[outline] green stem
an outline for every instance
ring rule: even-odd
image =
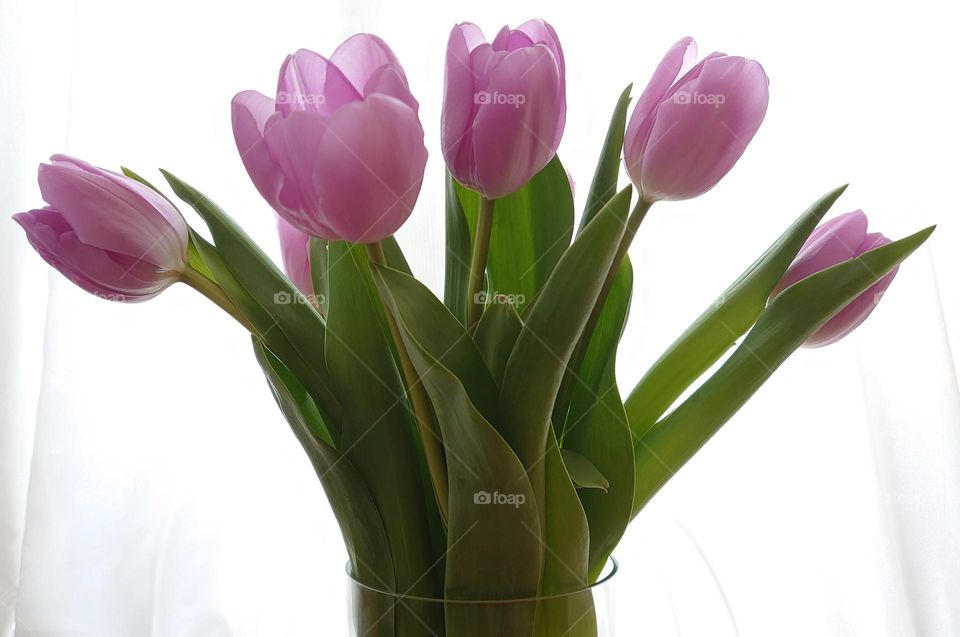
[[[258,330],[248,320],[234,303],[230,300],[217,283],[198,271],[188,267],[181,275],[181,281],[193,288],[208,298],[234,318],[254,335],[259,335]]]
[[[639,227],[653,203],[641,198],[635,206],[627,220],[624,233],[614,258],[604,280],[596,302],[587,321],[565,371],[556,400],[553,415],[553,422],[562,444],[566,416],[572,396],[576,374],[580,369],[607,298],[626,255]]]
[[[467,301],[467,328],[470,335],[474,332],[482,312],[483,305],[480,301],[480,293],[483,288],[485,272],[488,258],[491,233],[492,229],[495,200],[480,196],[479,203],[478,217],[471,260]]]
[[[438,506],[445,524],[447,519],[448,499],[448,483],[441,436],[435,427],[431,427],[432,413],[428,397],[410,358],[396,322],[390,309],[382,299],[384,306],[385,316],[397,351],[405,387],[416,419],[426,458],[427,466],[433,485]],[[381,242],[366,244],[370,262],[379,265],[385,265],[386,260]]]

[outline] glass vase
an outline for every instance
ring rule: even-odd
[[[392,593],[355,580],[348,565],[348,637],[614,637],[614,599],[617,562],[611,557],[596,583],[584,589],[564,594],[522,599],[470,600],[437,599]]]

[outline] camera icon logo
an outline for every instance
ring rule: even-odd
[[[474,103],[478,105],[483,105],[490,104],[492,100],[491,97],[491,93],[487,91],[479,91],[474,93]]]
[[[275,293],[273,297],[274,304],[279,305],[288,305],[293,303],[293,297],[289,292],[285,291],[280,291]]]
[[[474,503],[478,505],[486,505],[492,503],[492,497],[490,493],[485,491],[480,491],[474,494]]]

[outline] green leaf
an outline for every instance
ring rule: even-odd
[[[597,167],[590,187],[584,212],[579,226],[578,233],[583,231],[586,226],[617,192],[617,186],[621,162],[621,154],[623,146],[627,113],[632,85],[631,83],[622,92],[617,102],[601,152]]]
[[[536,297],[570,243],[573,232],[574,209],[569,180],[559,158],[555,158],[525,186],[518,191],[506,197],[496,200],[487,269],[489,276],[488,291],[509,296],[514,302],[519,313]],[[459,199],[472,233],[475,228],[478,214],[478,194],[455,183]]]
[[[132,179],[149,188],[161,196],[166,200],[175,208],[178,208],[173,201],[171,201],[169,197],[150,182],[143,177],[127,167],[121,167],[121,170],[124,175]]]
[[[792,352],[834,315],[917,249],[934,231],[931,227],[903,239],[880,247],[808,277],[789,287],[772,301],[743,342],[715,373],[686,400],[648,432],[636,446],[636,492],[634,515],[648,502],[659,489],[763,384]]]
[[[386,265],[393,269],[412,276],[412,272],[403,252],[394,236],[391,235],[380,242],[384,252]]]
[[[380,513],[365,483],[351,463],[333,448],[329,434],[316,406],[303,386],[289,369],[254,337],[253,348],[277,403],[313,465],[336,517],[349,555],[353,578],[380,590],[396,591],[392,556]],[[369,599],[362,605],[363,611],[359,623],[364,633],[373,637],[392,637],[394,633],[394,610],[376,599]]]
[[[563,461],[574,485],[579,489],[597,489],[606,493],[609,489],[610,483],[590,460],[576,452],[566,449],[560,449]]]
[[[462,325],[467,323],[467,293],[469,281],[469,273],[472,249],[471,232],[457,193],[457,185],[451,174],[447,170],[445,182],[445,209],[446,239],[444,304]]]
[[[670,347],[654,364],[627,398],[625,406],[631,429],[637,438],[642,438],[679,396],[731,347],[754,324],[766,305],[767,299],[815,227],[845,189],[845,185],[828,193],[816,202],[793,223],[781,237],[722,294],[703,313]]]
[[[545,551],[541,591],[547,598],[540,604],[535,635],[546,637],[565,635],[569,637],[593,637],[597,636],[596,617],[592,595],[570,594],[585,589],[588,583],[589,527],[575,487],[558,445],[553,427],[548,427],[547,446],[543,462],[544,468],[545,488],[540,500]],[[550,595],[566,595],[558,598]]]
[[[509,446],[472,403],[463,383],[415,338],[409,324],[399,322],[404,342],[426,388],[441,428],[446,448],[450,489],[445,594],[449,599],[478,600],[531,598],[537,596],[543,557],[538,506],[524,467]],[[490,634],[489,613],[496,614],[498,627],[510,626],[510,634],[530,635],[536,614],[536,604],[501,605],[493,611],[486,605],[449,604],[446,613],[446,634],[478,637]]]
[[[340,409],[337,399],[330,390],[330,378],[323,361],[324,324],[318,313],[287,278],[229,216],[207,197],[168,172],[161,171],[177,196],[194,208],[208,226],[216,248],[205,242],[196,244],[200,255],[224,291],[256,328],[259,336],[308,388],[333,431],[338,429]]]
[[[398,325],[402,324],[411,336],[434,358],[455,375],[465,388],[471,401],[486,420],[497,428],[501,422],[498,403],[499,391],[486,367],[480,352],[464,328],[431,291],[413,277],[387,267],[374,266],[374,279],[387,306]]]
[[[511,303],[494,303],[487,308],[480,320],[475,334],[474,339],[494,380],[499,387],[510,355],[522,329],[522,321],[515,308]]]
[[[591,461],[609,481],[609,492],[583,491],[578,492],[590,525],[590,581],[598,577],[610,555],[621,539],[631,518],[634,493],[634,473],[633,440],[616,380],[616,357],[619,341],[625,325],[631,300],[633,275],[629,259],[625,258],[610,290],[575,381],[562,444],[565,450],[575,451]]]
[[[596,300],[619,244],[623,232],[632,192],[629,186],[614,197],[590,225],[564,254],[533,307],[526,314],[523,328],[505,369],[500,402],[506,422],[505,438],[528,468],[541,461],[546,449],[547,436],[554,399],[566,365]]]
[[[422,459],[417,446],[417,434],[405,400],[404,388],[395,364],[383,307],[372,280],[364,247],[334,240],[330,245],[327,277],[330,294],[326,346],[326,361],[334,381],[334,388],[344,408],[341,449],[366,482],[382,516],[390,545],[403,548],[394,552],[394,566],[398,588],[414,595],[429,596],[439,594],[439,573],[431,570],[440,555],[429,542],[430,516],[435,513],[428,505],[433,495],[432,487],[423,485],[419,469]]]
[[[558,562],[562,567],[544,569],[544,590],[568,589],[574,580],[586,581],[588,574],[588,537],[578,531],[586,528],[586,518],[572,483],[563,468],[550,418],[557,390],[567,363],[600,292],[606,273],[611,266],[624,230],[632,189],[628,187],[611,200],[590,225],[564,254],[529,312],[506,367],[499,401],[505,421],[504,437],[528,470],[533,487],[541,506],[541,523],[546,532],[547,563]],[[552,526],[560,521],[567,526],[567,531],[552,532]]]
[[[189,233],[188,250],[188,266],[198,272],[211,281],[216,282],[216,278],[206,261],[201,251],[201,244],[207,244],[205,247],[213,248],[205,240],[190,229]]]

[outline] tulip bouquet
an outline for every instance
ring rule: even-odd
[[[413,212],[428,156],[416,101],[397,57],[379,37],[357,34],[326,57],[303,49],[287,58],[280,71],[276,98],[246,90],[233,98],[232,123],[241,160],[257,189],[277,215],[285,275],[210,198],[168,172],[162,172],[174,194],[197,213],[207,231],[190,227],[173,200],[129,169],[117,174],[62,155],[39,167],[39,185],[47,207],[14,216],[39,254],[78,286],[101,297],[128,302],[150,299],[178,280],[198,290],[251,332],[254,352],[280,408],[315,468],[341,528],[357,588],[351,612],[357,635],[400,635],[597,637],[602,623],[589,588],[601,575],[627,526],[671,476],[727,421],[798,347],[830,344],[854,329],[874,308],[903,260],[927,239],[933,227],[893,242],[867,229],[867,217],[859,210],[820,223],[844,189],[832,190],[809,207],[671,345],[624,400],[614,372],[618,342],[627,320],[633,277],[627,249],[654,203],[693,198],[711,189],[736,163],[764,119],[768,101],[768,78],[755,60],[715,53],[697,62],[695,43],[687,37],[669,49],[629,114],[630,86],[618,99],[579,223],[576,227],[571,182],[556,153],[565,125],[565,55],[553,27],[540,19],[500,31],[490,43],[472,23],[454,26],[447,47],[441,147],[446,164],[446,274],[442,300],[413,276],[393,235]],[[618,189],[621,157],[631,185]]]

